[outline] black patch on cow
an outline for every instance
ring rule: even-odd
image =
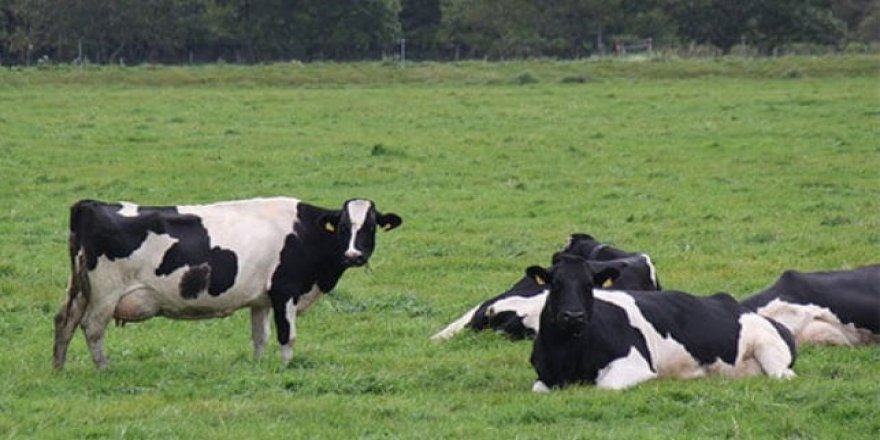
[[[192,268],[206,264],[210,267],[208,271],[210,279],[207,290],[210,295],[217,296],[232,287],[238,270],[237,257],[233,252],[216,246],[211,247],[209,234],[202,222],[201,218],[195,215],[179,214],[166,208],[141,207],[138,212],[147,215],[152,212],[159,213],[164,223],[165,233],[178,240],[165,253],[161,263],[155,271],[156,276],[166,276],[183,267],[188,266]],[[194,299],[197,295],[191,297],[184,295],[185,298]]]
[[[575,338],[569,334],[556,331],[555,327],[542,312],[541,328],[535,340],[530,360],[540,380],[550,388],[582,383],[595,384],[599,371],[615,360],[627,356],[633,347],[646,359],[651,368],[655,370],[644,336],[639,330],[631,326],[626,311],[615,305],[596,298],[593,303],[593,318],[579,337]]]
[[[154,273],[158,276],[167,276],[179,268],[187,266],[194,267],[207,263],[210,267],[210,280],[207,291],[212,295],[218,295],[231,288],[238,271],[237,258],[233,252],[216,246],[211,248],[208,232],[198,216],[179,213],[177,207],[138,207],[138,216],[125,216],[118,214],[123,209],[123,204],[108,204],[92,200],[83,200],[72,205],[70,227],[73,242],[84,249],[88,269],[93,271],[100,256],[113,260],[129,257],[133,252],[142,246],[149,232],[168,235],[179,240],[167,250],[160,265]],[[190,280],[187,289],[180,290],[191,296],[194,283]]]
[[[501,311],[489,317],[486,323],[486,327],[491,328],[504,333],[512,339],[521,339],[533,337],[536,334],[534,330],[524,325],[524,318],[511,311]]]
[[[180,282],[180,293],[183,298],[188,299],[192,299],[197,298],[198,294],[207,288],[208,284],[208,280],[211,271],[210,266],[206,264],[202,264],[191,268],[186,272],[184,274]]]
[[[122,216],[117,213],[123,208],[122,204],[108,204],[92,200],[82,200],[71,206],[70,221],[71,247],[76,248],[81,248],[85,254],[87,270],[94,270],[97,265],[98,258],[102,256],[112,261],[117,259],[129,257],[132,253],[142,245],[149,231],[159,234],[164,232],[163,225],[158,214],[142,215],[131,217]]]
[[[506,291],[482,303],[477,309],[467,326],[476,331],[492,328],[497,331],[503,332],[513,339],[520,339],[533,336],[535,332],[523,325],[522,318],[512,312],[501,312],[492,317],[487,316],[488,309],[497,302],[512,297],[521,297],[526,298],[536,296],[545,290],[545,286],[539,286],[532,277],[523,276],[516,284]]]
[[[870,265],[851,270],[804,273],[790,270],[783,273],[774,284],[763,291],[742,301],[742,304],[752,310],[756,310],[777,299],[791,303],[805,305],[812,304],[829,309],[843,324],[852,324],[856,327],[868,330],[875,334],[880,334],[880,265]]]
[[[608,262],[617,262],[620,275],[614,279],[611,288],[629,290],[662,290],[657,273],[652,281],[646,258],[641,254],[620,249],[599,241],[589,234],[581,233],[571,234],[568,244],[559,253],[578,255],[588,260]]]
[[[283,345],[289,342],[290,325],[286,318],[286,302],[291,299],[297,304],[301,296],[310,291],[316,283],[322,292],[330,292],[338,282],[346,268],[342,263],[340,256],[344,250],[340,246],[334,234],[327,231],[322,223],[328,216],[338,216],[338,211],[327,210],[300,202],[298,206],[298,219],[291,227],[292,233],[286,236],[284,245],[281,251],[279,264],[272,276],[269,294],[272,301],[278,341]]]
[[[738,350],[738,344],[741,328],[739,316],[749,311],[728,294],[720,293],[707,297],[697,297],[682,292],[667,291],[663,292],[630,292],[642,314],[660,335],[672,338],[682,344],[687,351],[702,365],[712,364],[719,359],[731,365],[736,362]]]

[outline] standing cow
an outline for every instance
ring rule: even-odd
[[[763,291],[742,301],[743,305],[786,326],[793,334],[799,344],[806,343],[850,346],[871,343],[880,343],[880,265],[871,265],[850,270],[814,272],[785,271],[773,284]]]
[[[446,327],[430,338],[436,341],[448,339],[466,328],[477,331],[491,329],[504,334],[513,339],[531,338],[539,329],[539,317],[547,295],[547,288],[538,284],[530,277],[524,276],[508,290],[472,308]],[[590,235],[581,233],[572,234],[568,242],[561,252],[578,255],[588,260],[599,262],[606,267],[612,267],[616,269],[614,278],[607,283],[609,288],[635,290],[661,290],[654,264],[648,254],[628,252],[598,241]]]
[[[272,311],[283,364],[287,365],[292,357],[296,336],[295,319],[322,294],[331,291],[347,268],[365,265],[373,252],[376,228],[393,229],[403,222],[395,213],[379,213],[372,201],[360,199],[347,200],[340,210],[323,209],[291,198],[278,197],[224,202],[206,205],[155,207],[82,200],[71,207],[69,243],[71,274],[67,297],[55,318],[54,367],[59,370],[64,365],[68,346],[76,327],[81,325],[94,362],[99,370],[107,366],[103,345],[106,326],[114,317],[119,323],[143,321],[159,315],[174,319],[203,319],[227,316],[241,308],[250,308],[252,337],[255,357],[261,356],[269,335],[269,312]]]
[[[532,389],[537,392],[579,383],[592,383],[601,388],[623,389],[657,377],[694,378],[713,373],[733,377],[764,374],[777,378],[794,377],[791,368],[795,359],[795,346],[790,333],[784,327],[743,307],[725,293],[702,298],[678,292],[593,290],[614,274],[614,269],[602,268],[576,255],[558,255],[549,271],[536,265],[527,269],[528,276],[549,286],[549,295],[540,316],[540,328],[533,346],[531,362],[539,377]]]

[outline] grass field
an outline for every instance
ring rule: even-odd
[[[492,334],[467,334],[438,345],[427,338],[474,304],[506,289],[530,264],[545,264],[572,232],[586,232],[624,248],[652,253],[664,287],[702,294],[726,291],[740,298],[760,290],[786,269],[844,269],[877,262],[880,245],[880,57],[817,58],[435,64],[345,64],[0,70],[0,319],[0,435],[9,438],[597,438],[880,438],[880,348],[808,347],[801,350],[792,382],[764,378],[650,382],[620,393],[579,386],[548,395],[531,394],[530,342],[511,342]],[[96,373],[81,334],[75,336],[64,372],[51,370],[52,318],[63,297],[67,278],[66,233],[68,206],[79,198],[134,201],[144,204],[194,203],[283,194],[331,208],[360,195],[405,218],[403,227],[378,237],[371,271],[350,270],[335,291],[298,320],[299,333],[293,366],[282,370],[274,344],[261,362],[252,361],[247,312],[219,320],[188,322],[159,319],[109,330],[106,345],[111,367]]]

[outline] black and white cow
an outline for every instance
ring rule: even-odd
[[[103,344],[106,326],[112,318],[120,323],[144,321],[158,315],[174,319],[203,319],[227,316],[241,308],[250,308],[254,355],[261,356],[269,335],[269,312],[272,311],[283,364],[290,362],[296,336],[295,319],[321,295],[333,289],[347,268],[365,265],[373,252],[376,228],[393,229],[403,222],[395,213],[380,214],[372,201],[360,199],[347,200],[340,210],[323,209],[291,198],[278,197],[234,201],[205,205],[155,207],[82,200],[71,206],[69,243],[71,273],[67,296],[55,318],[54,367],[63,368],[70,340],[77,326],[81,325],[94,362],[99,369],[107,365]]]
[[[870,265],[851,270],[806,273],[790,270],[784,272],[775,283],[763,291],[742,301],[743,305],[786,326],[792,333],[799,344],[806,343],[850,346],[871,343],[880,343],[880,265]]]
[[[795,359],[795,345],[790,333],[784,327],[745,308],[727,294],[699,297],[672,291],[630,291],[593,289],[613,274],[614,269],[602,268],[578,256],[562,254],[558,256],[549,270],[535,265],[527,269],[528,276],[549,286],[549,295],[540,317],[541,325],[533,346],[531,362],[539,377],[532,389],[538,393],[572,384],[588,383],[609,389],[623,389],[657,377],[694,378],[712,374],[734,377],[764,374],[777,378],[789,378],[795,375],[791,368]]]
[[[530,277],[524,276],[508,290],[472,308],[442,330],[431,337],[432,340],[445,340],[467,328],[477,331],[491,329],[505,334],[514,339],[532,338],[540,327],[539,317],[547,295],[546,286],[539,285]],[[627,252],[598,241],[588,234],[578,233],[571,235],[569,242],[560,252],[579,255],[588,260],[601,262],[606,267],[616,268],[616,275],[606,287],[618,289],[641,290],[661,290],[654,264],[648,254]]]

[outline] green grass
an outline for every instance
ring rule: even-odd
[[[427,338],[476,303],[506,289],[528,265],[546,263],[571,232],[589,232],[620,247],[652,253],[665,287],[705,294],[726,290],[741,298],[769,284],[783,269],[842,269],[877,262],[880,239],[880,101],[877,57],[623,62],[407,64],[344,64],[3,70],[0,76],[0,335],[6,343],[0,361],[0,435],[15,438],[369,437],[478,438],[877,438],[880,434],[880,349],[804,348],[795,369],[800,377],[784,383],[762,378],[739,380],[654,381],[618,394],[583,386],[544,396],[531,394],[530,343],[513,343],[493,334],[466,335],[439,345]],[[84,197],[154,204],[195,203],[268,195],[289,195],[331,208],[360,195],[405,218],[402,228],[379,235],[370,273],[356,269],[298,322],[299,337],[292,367],[281,370],[274,344],[260,363],[251,360],[247,312],[220,320],[189,322],[158,319],[108,330],[109,371],[96,373],[80,333],[73,340],[65,372],[51,371],[52,318],[63,297],[67,276],[66,227],[69,204]]]

